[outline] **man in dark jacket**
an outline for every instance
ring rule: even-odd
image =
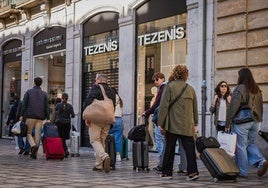
[[[24,120],[23,119],[23,115],[26,119],[26,123],[28,128],[27,131],[27,139],[29,142],[31,146],[31,158],[36,159],[41,137],[41,129],[43,125],[43,121],[47,118],[47,122],[50,122],[49,110],[49,106],[47,94],[46,92],[42,91],[41,87],[40,87],[42,83],[42,78],[38,77],[36,77],[35,79],[34,77],[34,82],[35,86],[27,91],[24,96],[22,105],[20,113],[20,121]],[[34,127],[35,129],[35,141],[32,136],[32,131]]]
[[[103,168],[107,174],[110,170],[110,159],[109,155],[105,152],[105,140],[108,134],[111,125],[109,124],[99,124],[88,121],[90,120],[85,120],[86,127],[87,125],[89,129],[89,131],[90,143],[96,153],[96,162],[93,171],[102,171]],[[114,90],[113,90],[108,86],[107,81],[108,79],[106,75],[102,74],[97,74],[96,77],[96,84],[92,86],[92,88],[88,94],[88,95],[85,101],[85,107],[86,107],[92,103],[94,99],[100,100],[104,100],[101,89],[99,85],[101,84],[103,87],[108,98],[110,98],[113,102],[115,108],[115,105],[116,99]]]

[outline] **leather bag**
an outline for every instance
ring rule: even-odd
[[[84,120],[88,120],[93,123],[100,124],[112,124],[115,122],[114,111],[114,107],[113,102],[112,100],[108,98],[102,85],[100,84],[98,85],[100,86],[104,99],[105,100],[100,100],[94,99],[94,100],[91,104],[87,106],[83,112],[83,118]]]
[[[235,124],[240,124],[249,122],[254,121],[252,114],[252,110],[249,108],[243,108],[245,109],[241,109],[236,115],[233,120]]]

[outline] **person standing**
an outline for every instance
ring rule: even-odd
[[[109,131],[109,134],[111,134],[115,137],[116,151],[116,161],[121,161],[121,157],[120,155],[122,151],[123,141],[123,131],[124,127],[122,118],[122,114],[123,102],[121,98],[115,88],[112,88],[114,91],[116,95],[116,101],[115,114],[114,112],[115,118],[115,122],[112,127]]]
[[[90,120],[85,120],[85,123],[89,130],[90,143],[96,153],[96,160],[95,165],[93,169],[93,171],[101,171],[104,170],[107,174],[110,170],[110,160],[111,160],[109,156],[105,151],[105,140],[108,134],[108,132],[111,126],[110,124],[101,124],[88,121]],[[96,81],[89,92],[85,101],[85,108],[92,103],[94,99],[100,100],[104,100],[104,97],[102,93],[101,89],[99,85],[101,84],[103,87],[106,93],[107,97],[111,99],[113,102],[115,108],[116,99],[115,92],[107,85],[108,77],[104,74],[97,74],[96,77]]]
[[[58,128],[59,137],[63,138],[62,139],[63,146],[65,153],[65,155],[66,159],[69,155],[68,148],[66,142],[67,139],[70,139],[71,122],[71,118],[74,118],[75,116],[74,112],[73,107],[71,104],[67,103],[68,98],[68,94],[67,93],[63,93],[62,96],[62,101],[56,105],[55,110],[55,122]]]
[[[243,68],[238,71],[238,85],[235,89],[232,95],[232,99],[227,113],[226,126],[225,131],[229,132],[231,127],[233,132],[237,134],[237,139],[235,161],[240,171],[239,176],[241,178],[248,178],[248,165],[254,165],[258,167],[257,175],[260,177],[266,173],[268,166],[268,160],[267,162],[259,149],[255,144],[255,139],[258,133],[260,126],[260,122],[262,122],[263,112],[263,103],[262,92],[256,83],[251,72],[249,68]],[[238,124],[233,121],[236,115],[241,108],[246,106],[252,110],[253,119],[255,120],[249,122]]]
[[[154,80],[155,85],[158,89],[158,91],[154,102],[152,106],[144,112],[141,114],[147,118],[148,118],[150,114],[153,114],[155,110],[159,105],[161,98],[163,92],[166,84],[165,82],[165,78],[164,74],[160,72],[156,72],[152,77],[153,82]],[[159,128],[157,124],[155,127],[155,137],[159,159],[159,163],[157,167],[153,168],[155,171],[160,172],[162,171],[163,151],[164,153],[165,143],[165,138],[161,133]]]
[[[155,133],[154,128],[155,126],[153,122],[152,121],[153,114],[150,114],[148,118],[148,131],[153,144],[153,147],[151,149],[152,151],[156,151],[157,149],[157,145],[155,140],[154,131]],[[158,87],[154,86],[151,88],[151,92],[153,95],[153,97],[150,102],[150,107],[152,107],[155,101],[157,93],[157,88]]]
[[[225,131],[226,115],[227,110],[228,110],[231,99],[230,91],[231,93],[231,91],[226,81],[222,81],[218,83],[215,89],[215,94],[214,98],[210,107],[210,111],[213,115],[214,113],[214,122],[217,131]]]
[[[16,114],[19,104],[20,100],[19,102],[19,97],[15,96],[13,102],[13,103],[10,110],[7,121],[6,122],[6,126],[10,127],[9,128],[8,136],[11,137],[12,135],[11,128],[12,130],[13,125],[17,122],[17,118]]]
[[[199,178],[198,173],[196,158],[194,136],[197,130],[198,120],[198,115],[197,100],[195,92],[192,86],[186,83],[188,76],[188,68],[184,65],[177,65],[172,71],[171,75],[169,79],[170,82],[167,84],[162,96],[159,107],[158,121],[160,130],[165,136],[166,140],[166,144],[163,161],[162,172],[160,177],[165,178],[171,179],[173,174],[173,167],[175,151],[176,143],[179,137],[186,154],[187,164],[187,171],[188,175],[187,180],[195,180]],[[180,94],[181,92],[181,97],[177,99]],[[174,105],[170,106],[173,102],[174,100]]]
[[[47,94],[45,91],[42,91],[41,87],[40,87],[43,81],[41,77],[35,77],[34,80],[34,87],[28,90],[27,91],[24,95],[24,96],[20,113],[20,121],[23,121],[23,117],[24,115],[26,119],[27,129],[27,140],[28,140],[31,147],[31,158],[33,159],[37,159],[37,155],[41,137],[41,131],[43,124],[43,122],[46,118],[47,122],[50,122],[49,110],[49,106]],[[33,129],[35,129],[35,139],[33,139],[32,132]]]

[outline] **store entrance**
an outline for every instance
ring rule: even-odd
[[[52,111],[54,110],[55,104],[57,98],[61,98],[62,94],[65,90],[65,56],[63,52],[59,53],[56,53],[44,56],[36,57],[34,67],[34,77],[40,76],[39,77],[43,78],[43,83],[41,86],[42,90],[46,91],[48,95],[50,107],[50,115],[52,115]]]
[[[12,138],[12,135],[10,131],[12,126],[14,122],[13,121],[14,118],[10,119],[10,121],[6,124],[8,120],[11,109],[14,104],[16,98],[20,98],[21,94],[21,62],[19,61],[14,61],[16,62],[12,62],[6,63],[4,64],[3,79],[3,86],[2,113],[2,123],[1,121],[2,128],[1,133],[2,131],[2,138]]]

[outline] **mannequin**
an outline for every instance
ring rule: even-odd
[[[151,139],[153,143],[153,146],[151,150],[156,151],[156,147],[157,149],[154,135],[154,123],[150,120],[152,120],[153,113],[152,115],[151,113],[148,119],[148,131]],[[154,103],[157,93],[157,87],[155,86],[154,85],[151,89],[151,93],[153,94],[153,98],[151,99],[150,106],[151,107]]]

